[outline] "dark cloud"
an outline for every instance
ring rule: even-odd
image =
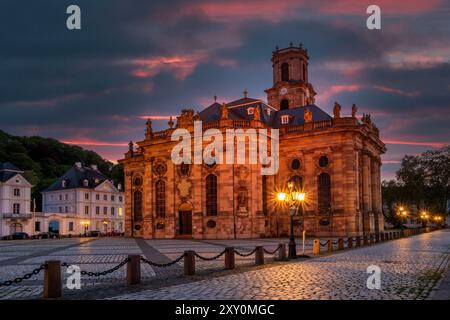
[[[59,1],[44,0],[38,1],[4,0],[0,12],[0,36],[2,48],[0,52],[0,128],[16,134],[39,134],[67,140],[93,140],[108,142],[123,142],[142,139],[143,134],[142,115],[175,115],[181,108],[189,107],[199,110],[211,103],[213,94],[219,95],[219,101],[239,98],[246,88],[252,97],[264,98],[264,89],[271,87],[272,75],[270,57],[275,46],[285,47],[292,41],[297,45],[300,41],[308,48],[310,56],[310,79],[318,92],[318,102],[329,113],[334,100],[340,101],[347,113],[352,103],[358,103],[361,112],[371,112],[384,137],[389,140],[441,142],[448,140],[450,115],[450,29],[446,13],[447,3],[434,10],[424,5],[423,13],[417,10],[408,15],[392,12],[383,19],[382,31],[370,31],[365,28],[365,13],[343,6],[341,11],[335,2],[329,2],[329,10],[325,7],[326,2],[304,5],[291,1],[279,2],[271,16],[270,7],[262,7],[255,1],[237,5],[235,1],[227,2],[232,10],[221,6],[226,2],[188,1],[95,0]],[[82,31],[68,31],[65,26],[66,9],[71,3],[82,7]],[[392,162],[410,150],[399,144],[391,144],[385,158]],[[109,157],[120,157],[121,147],[96,146],[97,150]],[[166,128],[166,120],[154,122],[156,129]],[[389,163],[389,173],[398,164]],[[429,147],[422,145],[415,147],[423,150]],[[205,4],[214,6],[212,13]],[[242,12],[254,8],[255,12]]]

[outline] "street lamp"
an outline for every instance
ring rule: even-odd
[[[405,210],[403,206],[400,206],[397,213],[401,220],[401,230],[405,229],[404,228],[404,222],[406,222],[406,219],[408,215],[408,212]]]
[[[285,204],[289,207],[290,215],[290,240],[288,246],[289,247],[288,254],[288,258],[292,259],[297,257],[296,251],[296,247],[294,231],[294,217],[297,212],[300,205],[305,201],[306,195],[305,193],[293,190],[293,183],[289,181],[288,186],[288,192],[280,192],[276,194],[277,201],[281,204]]]

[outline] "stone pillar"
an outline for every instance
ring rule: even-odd
[[[133,217],[132,210],[133,197],[132,190],[132,186],[133,172],[131,171],[126,171],[125,174],[125,204],[124,208],[125,212],[125,223],[124,228],[125,232],[125,236],[130,237],[133,235],[132,232],[132,215]]]
[[[154,227],[153,222],[153,187],[154,186],[152,176],[153,163],[153,159],[148,159],[144,161],[143,194],[142,193],[143,200],[143,237],[146,239],[151,239],[154,233],[153,230]]]
[[[365,233],[370,233],[372,228],[371,227],[371,221],[372,203],[371,180],[371,160],[369,154],[363,151],[362,157],[363,157],[362,165],[363,165],[362,171],[363,171],[362,179],[363,198],[364,230]]]

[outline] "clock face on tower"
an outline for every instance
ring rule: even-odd
[[[284,87],[280,89],[280,94],[282,95],[284,95],[288,92],[287,88]]]

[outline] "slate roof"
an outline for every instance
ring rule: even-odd
[[[313,117],[313,121],[319,121],[330,120],[333,118],[316,105],[309,105],[302,107],[297,107],[284,110],[277,110],[260,100],[251,98],[242,98],[226,104],[229,111],[227,116],[231,119],[236,120],[253,120],[253,114],[249,115],[247,110],[249,107],[260,108],[261,121],[270,127],[277,128],[281,127],[281,115],[290,115],[290,120],[289,125],[300,125],[304,124],[304,111],[307,107],[312,113]],[[219,103],[215,102],[200,112],[200,119],[204,122],[214,121],[220,119],[220,109],[221,105]],[[270,109],[270,114],[265,110]]]
[[[70,169],[62,176],[54,182],[51,186],[44,190],[44,192],[60,190],[72,189],[77,188],[88,188],[92,189],[95,188],[102,183],[107,179],[99,170],[88,167],[74,165],[71,169]],[[84,186],[84,180],[88,180],[88,187]],[[66,186],[63,188],[62,184],[63,179],[66,181]]]
[[[4,163],[0,163],[0,182],[5,182],[9,180],[16,175],[19,174],[24,173],[10,162],[6,162]]]

